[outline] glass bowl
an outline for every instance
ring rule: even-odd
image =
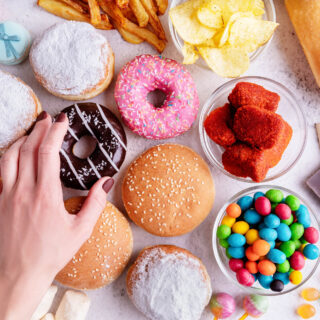
[[[203,125],[204,121],[211,111],[222,106],[228,102],[228,96],[238,82],[248,82],[255,83],[262,86],[268,90],[278,93],[281,97],[278,109],[276,113],[281,115],[284,119],[293,128],[293,134],[290,142],[283,154],[282,158],[278,164],[269,170],[266,177],[262,182],[267,182],[278,178],[288,172],[296,163],[301,156],[305,147],[307,136],[307,129],[306,120],[302,109],[293,93],[288,90],[285,86],[273,80],[263,77],[250,76],[243,77],[229,81],[221,86],[213,92],[203,107],[200,115],[199,124],[199,129],[201,144],[205,154],[211,165],[215,166],[225,174],[239,181],[253,183],[257,183],[248,178],[244,178],[233,175],[224,169],[222,162],[222,155],[225,149],[218,145],[210,139],[205,130]]]
[[[183,39],[179,35],[173,25],[168,13],[168,21],[171,37],[176,48],[183,57],[182,50],[184,43]],[[276,22],[276,13],[274,5],[273,0],[264,0],[265,8],[265,13],[262,18],[265,20]],[[270,44],[272,40],[273,36],[265,45],[264,45],[255,51],[249,54],[250,62],[253,62]],[[200,57],[195,64],[204,68],[211,70],[205,61]],[[169,9],[173,8],[180,4],[188,0],[172,0]]]
[[[214,256],[220,268],[226,277],[244,290],[250,294],[256,294],[268,296],[273,296],[286,294],[295,290],[304,285],[314,274],[320,262],[320,257],[315,260],[306,260],[305,266],[301,271],[303,275],[303,280],[299,285],[287,284],[282,292],[276,292],[262,288],[257,280],[252,287],[247,287],[239,284],[236,278],[236,273],[231,270],[228,263],[229,261],[225,253],[225,249],[219,244],[219,240],[216,236],[217,230],[225,214],[225,211],[228,205],[235,202],[240,198],[247,195],[253,196],[255,192],[260,191],[265,192],[270,189],[278,189],[282,191],[285,197],[290,194],[291,194],[299,198],[302,204],[306,205],[309,210],[311,221],[311,226],[315,227],[319,232],[320,226],[316,214],[302,197],[296,193],[286,188],[274,185],[260,185],[262,186],[253,187],[243,190],[235,195],[222,207],[218,213],[213,227],[212,242]],[[319,243],[317,245],[319,248]]]

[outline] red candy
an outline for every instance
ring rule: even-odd
[[[232,271],[236,272],[240,269],[243,268],[244,264],[243,260],[239,259],[231,258],[229,261],[229,266]]]
[[[319,238],[319,234],[317,230],[313,227],[309,227],[305,229],[304,233],[304,237],[307,242],[314,244],[318,242]]]
[[[301,252],[297,251],[295,251],[291,257],[290,259],[290,263],[291,267],[295,270],[299,270],[303,269],[303,268],[305,264],[305,260],[304,256]]]
[[[253,285],[255,281],[255,280],[254,276],[246,269],[242,268],[238,270],[236,276],[239,283],[245,286],[247,286],[249,287]]]
[[[276,215],[282,220],[286,220],[290,218],[291,214],[291,210],[289,206],[283,203],[281,203],[276,206],[275,211]]]
[[[271,212],[271,203],[269,199],[265,197],[259,197],[255,202],[255,208],[258,213],[263,216],[269,215]]]

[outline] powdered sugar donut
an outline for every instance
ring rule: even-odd
[[[9,146],[26,133],[27,130],[31,127],[41,110],[41,105],[37,97],[31,88],[18,78],[10,74],[0,70],[0,126],[0,156],[6,151]]]
[[[180,64],[176,61],[159,56],[147,55],[142,55],[137,57],[123,67],[118,77],[115,90],[115,99],[119,108],[122,118],[126,125],[135,133],[149,139],[165,139],[177,136],[188,130],[196,119],[199,106],[199,101],[195,85],[191,76],[187,70]],[[147,95],[158,88],[166,94],[166,98],[162,106],[158,108],[151,104],[147,99]]]
[[[69,100],[83,100],[91,98],[99,94],[108,87],[113,77],[114,71],[114,56],[111,48],[108,42],[94,27],[87,23],[72,21],[67,21],[54,25],[45,31],[43,35],[34,41],[30,53],[30,61],[37,79],[48,91],[57,96]]]
[[[143,249],[134,263],[129,269],[127,277],[127,291],[129,296],[136,307],[145,315],[147,319],[158,320],[199,320],[204,309],[208,303],[212,292],[210,279],[205,267],[201,261],[187,250],[171,245],[159,245]]]

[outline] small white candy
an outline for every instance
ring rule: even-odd
[[[42,316],[41,320],[55,320],[55,318],[53,314],[52,313],[48,313],[43,317]]]
[[[45,294],[36,310],[31,318],[31,320],[38,320],[42,318],[45,314],[47,314],[50,309],[51,306],[58,289],[57,286],[51,286],[48,290],[46,294]]]

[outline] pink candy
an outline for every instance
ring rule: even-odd
[[[290,263],[291,267],[295,270],[299,270],[303,269],[303,268],[305,264],[305,260],[304,256],[301,252],[297,251],[295,251],[291,257],[290,259]]]
[[[265,197],[260,197],[256,199],[255,204],[255,208],[258,213],[263,216],[269,215],[271,212],[271,203],[269,199]]]
[[[276,206],[275,211],[276,215],[282,220],[286,220],[290,218],[291,214],[291,210],[289,206],[283,203],[281,203]]]
[[[239,283],[245,286],[251,287],[254,284],[255,280],[254,276],[246,269],[242,268],[237,271],[236,276]]]
[[[308,227],[310,228],[306,228],[304,232],[304,237],[307,242],[314,244],[318,242],[319,238],[319,234],[317,230],[313,227]]]
[[[243,260],[239,259],[231,258],[229,261],[229,266],[232,271],[237,272],[238,270],[243,268],[244,267],[244,263]]]

